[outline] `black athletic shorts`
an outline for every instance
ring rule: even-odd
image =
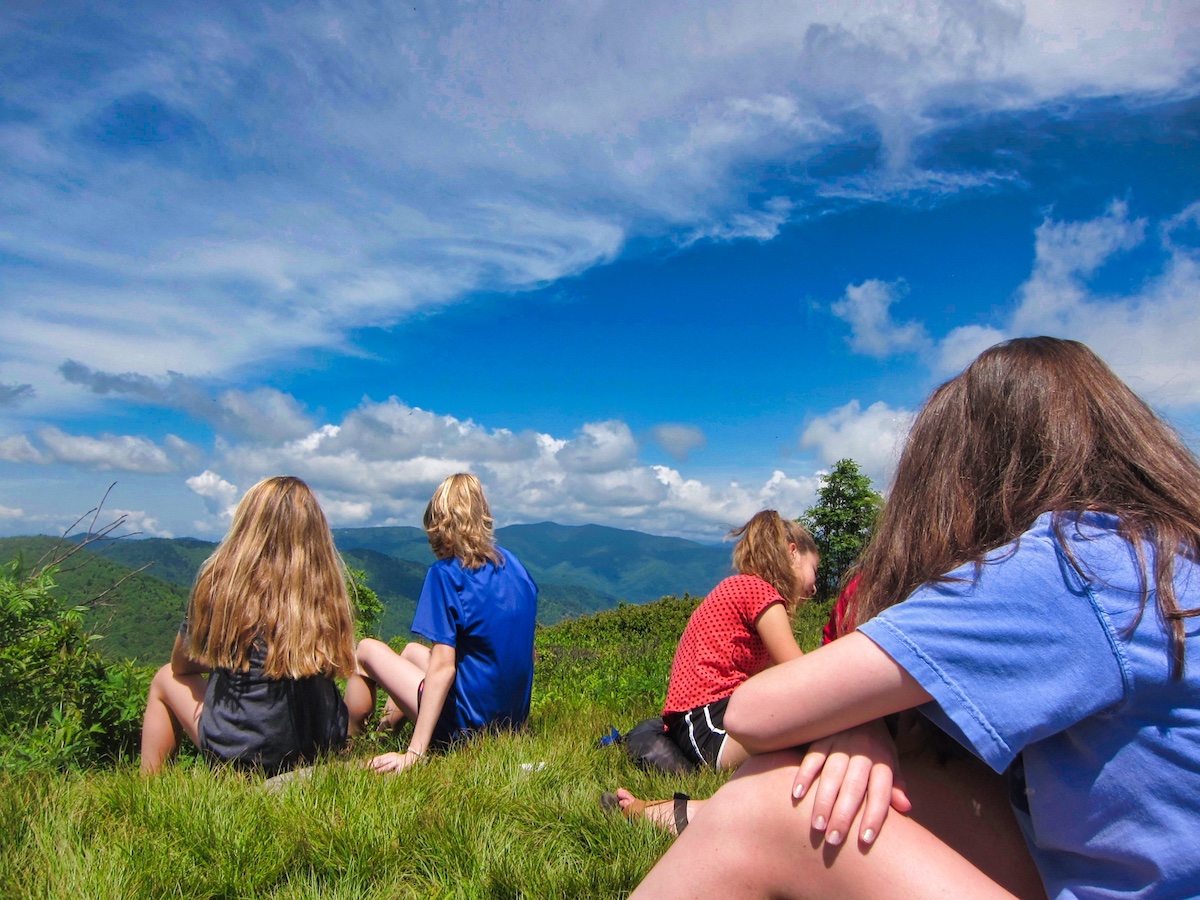
[[[667,735],[693,763],[719,768],[721,753],[727,737],[723,722],[729,696],[712,703],[681,713],[673,713],[663,718],[667,725]]]

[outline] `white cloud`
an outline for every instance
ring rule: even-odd
[[[314,347],[344,350],[355,328],[384,325],[478,289],[504,291],[543,285],[614,258],[631,236],[768,240],[807,209],[803,196],[857,198],[938,196],[995,183],[1007,173],[923,171],[911,161],[913,140],[999,110],[1023,110],[1084,97],[1163,98],[1195,92],[1200,27],[1188,1],[1130,5],[1122,0],[1032,4],[1001,0],[766,5],[740,0],[721,4],[474,4],[430,10],[398,6],[369,12],[301,2],[282,15],[259,9],[249,21],[221,9],[141,3],[105,6],[101,19],[82,24],[51,3],[21,21],[47,39],[28,46],[23,78],[4,83],[5,105],[39,114],[0,121],[9,214],[0,249],[32,264],[10,275],[0,293],[4,354],[43,407],[81,401],[50,373],[65,358],[106,373],[124,371],[135,358],[142,374],[222,377]],[[875,132],[884,147],[880,159],[789,196],[763,190],[747,173],[803,163]],[[120,143],[129,121],[171,140]],[[77,85],[63,74],[66,58],[93,62]]]
[[[800,442],[802,448],[815,449],[822,463],[829,465],[847,456],[859,463],[861,470],[879,485],[889,484],[913,418],[913,413],[904,409],[895,409],[881,401],[874,402],[864,410],[856,399],[847,404],[813,420],[804,430]]]
[[[19,508],[11,508],[6,506],[0,505],[0,519],[20,519],[24,518],[24,511]]]
[[[148,473],[167,473],[175,470],[177,466],[162,449],[148,439],[136,436],[104,434],[94,437],[67,434],[54,427],[40,429],[37,435],[45,450],[45,456],[48,460],[94,468],[102,471],[115,470]]]
[[[569,471],[579,473],[605,472],[632,463],[638,450],[637,444],[628,426],[622,422],[613,420],[604,422],[585,424],[576,437],[566,442],[556,454],[558,463]]]
[[[1128,293],[1106,294],[1095,290],[1091,281],[1109,260],[1146,242],[1149,229],[1146,220],[1131,218],[1127,204],[1116,201],[1097,219],[1075,222],[1046,221],[1036,230],[1035,261],[1029,277],[1017,291],[1017,306],[1001,328],[972,326],[955,329],[940,343],[939,373],[955,374],[981,349],[1007,337],[1046,334],[1083,341],[1103,357],[1125,381],[1150,401],[1170,409],[1200,406],[1200,329],[1195,328],[1196,298],[1200,296],[1200,254],[1189,242],[1175,240],[1172,236],[1194,227],[1200,216],[1200,203],[1191,204],[1156,230],[1156,238],[1167,258],[1162,270]]]
[[[187,486],[194,492],[203,498],[210,513],[222,519],[231,519],[241,494],[236,486],[209,469],[199,475],[190,477],[186,481]]]
[[[868,280],[860,284],[847,286],[843,298],[832,305],[833,313],[851,326],[850,346],[856,352],[878,358],[882,358],[900,353],[925,351],[931,343],[924,326],[915,322],[898,323],[892,319],[889,308],[907,292],[907,286],[902,282],[889,283],[876,280]]]
[[[124,516],[124,520],[121,530],[121,534],[136,534],[148,537],[170,538],[175,537],[174,533],[160,525],[157,517],[149,515],[143,510],[105,509],[109,519],[114,520]]]
[[[1004,340],[1007,336],[1004,332],[998,329],[985,326],[970,325],[956,328],[947,334],[938,345],[935,371],[947,377],[955,376],[964,369],[984,350]]]
[[[41,463],[47,461],[32,444],[26,435],[15,435],[0,439],[0,460],[24,463]]]
[[[565,439],[542,433],[515,433],[407,406],[394,397],[382,403],[366,399],[339,423],[324,424],[300,439],[282,442],[219,442],[212,468],[186,480],[189,488],[204,499],[211,514],[228,518],[241,493],[236,486],[285,472],[304,478],[318,493],[331,521],[337,524],[416,524],[434,488],[448,474],[469,470],[480,476],[500,524],[550,520],[567,524],[598,523],[711,540],[763,507],[773,507],[795,517],[812,503],[820,480],[776,471],[761,484],[708,483],[668,467],[643,465],[637,458],[638,446],[627,423],[615,420],[584,424],[574,436]],[[675,437],[694,440],[698,435],[686,429]]]
[[[692,451],[705,447],[706,439],[702,430],[693,426],[666,423],[653,427],[650,432],[654,441],[677,461],[685,461]]]

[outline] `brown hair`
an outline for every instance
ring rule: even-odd
[[[503,559],[494,546],[493,519],[480,482],[476,476],[468,473],[459,473],[446,478],[435,491],[425,511],[423,523],[430,545],[438,559],[457,558],[465,569],[478,569],[488,561],[503,566]]]
[[[949,572],[1019,538],[1040,514],[1100,511],[1115,514],[1144,568],[1147,546],[1154,551],[1153,583],[1158,609],[1171,635],[1173,672],[1180,677],[1184,661],[1184,620],[1200,610],[1180,610],[1172,583],[1176,553],[1200,560],[1200,466],[1175,433],[1084,344],[1047,337],[1009,340],[982,353],[962,374],[935,390],[913,425],[875,535],[862,557],[852,619],[859,624],[903,599],[923,583],[940,581]],[[1142,612],[1148,599],[1150,575],[1143,571]]]
[[[790,558],[789,545],[794,543],[800,553],[818,555],[815,542],[807,530],[797,522],[783,519],[775,510],[762,510],[743,525],[730,531],[727,537],[738,540],[733,551],[733,566],[739,573],[753,575],[770,584],[782,597],[789,614],[809,596],[800,596]]]
[[[252,645],[261,640],[266,649],[265,675],[269,678],[298,678],[320,674],[345,677],[354,671],[353,618],[342,567],[327,521],[314,495],[304,482],[292,476],[275,476],[255,484],[240,501],[227,536],[200,569],[191,592],[188,608],[190,658],[210,667],[247,671]]]

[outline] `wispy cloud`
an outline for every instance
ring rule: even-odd
[[[1132,9],[1118,1],[1031,5],[930,3],[832,3],[806,8],[734,2],[717,7],[650,4],[554,8],[537,4],[333,9],[317,3],[239,10],[142,4],[102,9],[81,18],[56,6],[11,8],[5,14],[23,72],[0,87],[0,140],[10,220],[0,244],[10,257],[35,263],[6,281],[0,326],[29,383],[50,400],[63,392],[46,368],[68,358],[109,373],[136,357],[141,374],[221,375],[307,347],[342,347],[355,327],[382,325],[480,289],[512,290],[545,284],[613,258],[632,235],[768,240],[806,207],[806,196],[876,197],[951,193],[1006,177],[1004,173],[925,170],[913,160],[913,141],[988,110],[1029,108],[1056,98],[1142,94],[1159,98],[1194,90],[1200,31],[1185,2]],[[801,166],[832,146],[859,142],[865,134],[877,135],[879,154],[826,180],[800,177],[795,194],[747,201],[759,188],[742,174],[764,159]]]

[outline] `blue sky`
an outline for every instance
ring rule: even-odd
[[[796,516],[812,503],[827,466],[851,455],[884,489],[910,417],[926,393],[994,341],[1043,332],[1086,341],[1200,448],[1200,10],[1193,2],[1121,2],[673,3],[329,4],[4,4],[0,23],[0,534],[60,532],[116,482],[106,508],[146,535],[220,537],[239,494],[261,477],[287,471],[311,482],[335,525],[417,524],[431,490],[445,475],[467,468],[483,478],[499,524],[555,520],[712,539],[766,505]]]

